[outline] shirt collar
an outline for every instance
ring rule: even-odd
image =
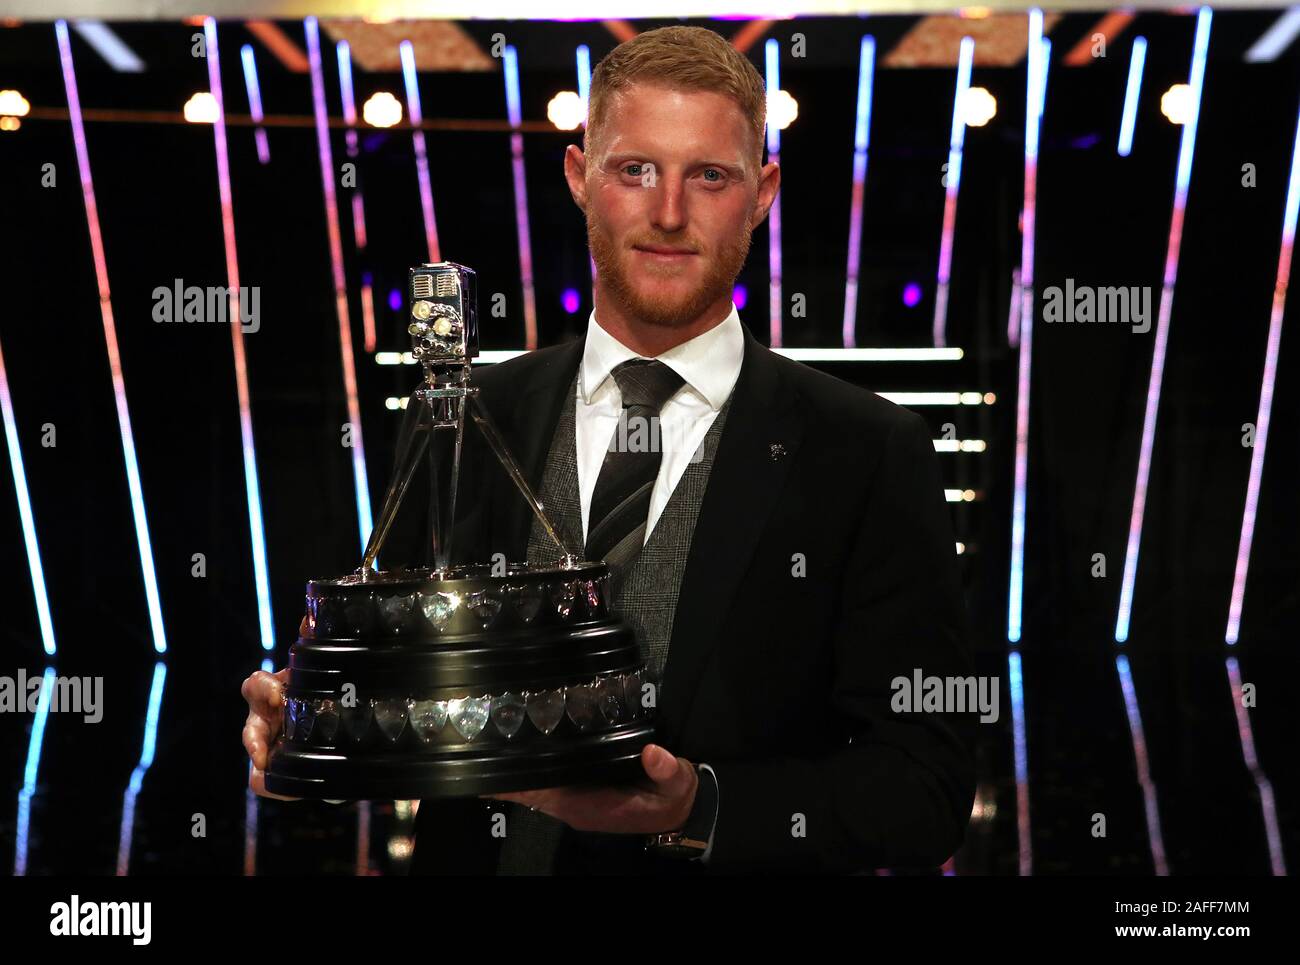
[[[744,336],[737,310],[733,303],[730,314],[719,324],[699,335],[668,350],[657,357],[682,377],[685,383],[706,401],[714,411],[719,410],[730,394],[738,377],[744,353]],[[629,359],[643,357],[623,344],[598,324],[593,310],[590,317],[580,371],[579,388],[584,403],[589,403],[604,384],[615,366]]]

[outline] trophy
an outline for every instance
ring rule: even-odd
[[[653,711],[641,701],[645,669],[634,632],[609,611],[607,564],[581,560],[566,547],[510,452],[468,375],[478,342],[474,271],[456,263],[421,264],[409,272],[411,354],[423,369],[423,381],[407,400],[393,477],[358,570],[346,577],[309,581],[300,638],[291,646],[283,730],[272,749],[264,781],[277,794],[324,799],[395,799],[473,796],[579,783],[630,781],[641,775],[640,753],[654,735]],[[560,552],[557,564],[452,564],[461,457],[468,431],[477,431]],[[418,467],[428,469],[431,566],[379,569],[376,564]]]

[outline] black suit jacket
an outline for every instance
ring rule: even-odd
[[[721,797],[709,863],[645,856],[638,836],[567,833],[559,866],[578,871],[845,872],[943,863],[962,842],[974,799],[973,714],[893,712],[894,678],[973,674],[952,530],[930,432],[920,417],[855,386],[773,353],[746,331],[743,362],[696,525],[678,602],[658,709],[658,741],[676,754],[714,767]],[[559,411],[582,358],[582,339],[474,371],[474,381],[534,490],[539,488]],[[423,802],[417,827],[414,873],[492,873],[499,841],[489,833],[488,816],[502,801]],[[532,514],[501,471],[484,468],[481,448],[463,459],[462,488],[488,496],[465,514],[456,555],[484,563],[497,551],[522,560]],[[591,850],[594,839],[617,839],[624,847]]]

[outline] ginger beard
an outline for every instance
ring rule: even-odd
[[[616,302],[632,317],[645,324],[670,328],[682,327],[694,321],[722,297],[729,296],[748,254],[752,237],[752,228],[747,228],[735,240],[722,245],[714,254],[697,243],[685,243],[679,239],[662,239],[648,236],[629,238],[626,247],[620,248],[610,239],[604,225],[595,220],[589,209],[587,219],[589,247],[597,269],[597,282],[604,293]],[[637,256],[633,250],[636,244],[658,244],[691,247],[704,262],[705,272],[703,280],[695,289],[676,296],[668,294],[680,285],[665,286],[654,293],[645,293],[644,283],[638,284],[631,276],[632,271],[646,271],[628,264]],[[667,280],[677,275],[681,269],[668,268],[663,276]]]

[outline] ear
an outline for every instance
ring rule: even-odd
[[[572,196],[576,204],[585,214],[587,210],[586,167],[586,158],[582,150],[576,144],[570,144],[566,150],[564,160],[564,173]]]
[[[769,162],[761,169],[758,187],[750,222],[751,230],[759,226],[765,219],[778,194],[781,178],[779,164],[775,162]]]

